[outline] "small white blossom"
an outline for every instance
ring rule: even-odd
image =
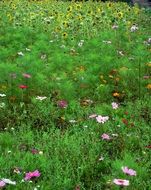
[[[104,157],[102,155],[99,159],[99,161],[103,161],[104,159]]]
[[[16,185],[16,182],[14,181],[9,180],[11,179],[4,179],[3,177],[2,181],[7,184],[14,185]]]
[[[135,25],[133,25],[130,29],[131,32],[134,32],[138,30],[138,27]]]
[[[118,29],[118,25],[114,25],[113,24],[112,29]]]
[[[5,97],[7,95],[5,94],[0,94],[0,97]]]
[[[118,134],[112,134],[113,137],[118,137]]]
[[[30,52],[32,50],[28,48],[25,48],[27,49],[25,50]]]
[[[70,123],[76,123],[76,120],[69,120]]]
[[[103,43],[109,44],[113,43],[111,41],[107,41],[103,40]]]
[[[43,151],[39,151],[39,154],[42,155],[43,155]]]
[[[20,56],[24,56],[23,52],[18,52],[17,54]]]
[[[65,45],[61,45],[60,48],[65,48]]]
[[[47,55],[46,54],[42,54],[44,55],[41,55],[41,59],[43,60],[46,59]]]
[[[44,96],[37,96],[36,99],[41,101],[46,99],[48,97]]]
[[[0,104],[0,108],[4,108],[5,107],[5,103],[3,102],[1,103]]]
[[[83,45],[82,41],[81,43],[80,41],[78,44],[79,47],[82,47]]]

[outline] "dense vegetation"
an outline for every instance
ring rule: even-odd
[[[0,8],[0,107],[0,188],[24,190],[30,189],[53,190],[115,190],[124,187],[131,190],[150,190],[150,162],[151,156],[150,152],[151,144],[150,140],[151,132],[151,103],[150,99],[151,91],[151,50],[150,11],[140,8],[136,5],[132,7],[125,3],[76,2],[38,1],[0,1]]]

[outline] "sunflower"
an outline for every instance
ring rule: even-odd
[[[76,7],[75,5],[76,10],[77,10],[81,9],[81,5],[80,4],[76,4]]]
[[[122,12],[118,12],[117,15],[117,16],[119,19],[123,18],[123,13]]]
[[[67,38],[68,34],[65,32],[63,32],[62,36],[63,38]]]
[[[65,28],[69,27],[69,23],[66,21],[65,21],[62,23]]]
[[[72,10],[72,6],[69,6],[67,9],[68,12],[71,12]]]
[[[113,4],[114,3],[109,2],[108,4],[107,2],[107,7],[110,8],[112,8]]]

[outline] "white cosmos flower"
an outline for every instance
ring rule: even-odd
[[[16,185],[16,181],[12,181],[9,179],[2,179],[3,182],[7,184]]]
[[[138,27],[135,25],[133,25],[130,30],[132,32],[134,32],[138,30]]]
[[[23,52],[18,52],[17,54],[20,56],[24,56]]]
[[[47,98],[46,96],[37,96],[36,99],[41,101]]]
[[[103,43],[110,44],[113,42],[109,41],[103,40]]]
[[[26,47],[26,51],[31,51],[31,49],[27,48]]]
[[[5,94],[0,94],[0,97],[5,97],[7,95]]]

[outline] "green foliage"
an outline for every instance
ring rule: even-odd
[[[148,40],[150,32],[148,15],[151,13],[136,6],[130,7],[125,3],[76,2],[59,2],[46,0],[42,1],[16,1],[0,2],[0,26],[0,61],[0,146],[0,164],[0,178],[8,178],[17,182],[16,186],[7,185],[5,189],[33,189],[39,185],[39,189],[50,190],[77,190],[79,185],[81,190],[120,189],[113,182],[114,178],[128,179],[131,185],[126,189],[135,190],[145,190],[150,188],[150,142],[151,106],[150,97],[151,89],[150,66],[150,46]],[[31,182],[21,182],[25,176],[25,172],[40,170],[41,176]],[[137,176],[128,176],[122,172],[121,166],[127,166],[137,171]],[[91,114],[108,116],[109,120],[104,123],[98,123],[96,118],[89,118]],[[111,140],[106,140],[101,137],[103,133],[109,134]],[[14,173],[15,167],[21,168],[21,174]],[[113,109],[111,102],[119,105],[119,109]],[[134,27],[135,22],[139,28],[132,32],[130,27]],[[36,154],[32,153],[33,148],[37,150]]]

